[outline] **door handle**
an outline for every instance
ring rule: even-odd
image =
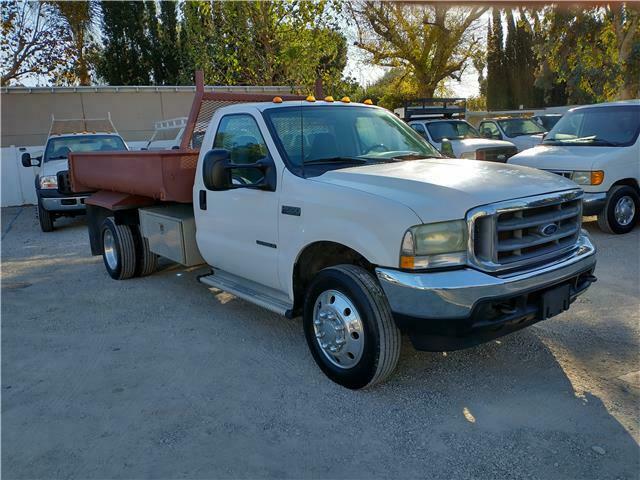
[[[199,208],[202,210],[207,210],[207,199],[206,190],[200,190],[199,193]]]

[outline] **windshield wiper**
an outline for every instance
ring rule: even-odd
[[[552,142],[556,143],[569,144],[589,144],[591,145],[596,144],[602,146],[611,146],[615,147],[621,144],[614,142],[594,136],[587,136],[589,137],[584,137],[569,139],[564,139],[548,138],[543,142]]]
[[[356,157],[331,157],[329,158],[323,158],[310,160],[302,162],[305,165],[316,165],[327,164],[346,163],[350,163],[363,164],[368,163],[367,159]]]

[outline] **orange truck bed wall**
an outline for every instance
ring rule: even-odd
[[[97,152],[69,154],[71,184],[74,192],[83,192],[101,190],[131,194],[169,202],[192,203],[192,192],[199,151],[191,150],[167,150],[162,151]]]

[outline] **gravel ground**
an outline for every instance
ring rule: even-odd
[[[639,427],[639,229],[627,236],[607,236],[592,223],[586,224],[600,250],[597,284],[566,313],[503,339],[468,350],[444,354],[415,352],[406,338],[398,369],[389,382],[368,391],[350,391],[333,384],[320,373],[307,350],[300,320],[287,320],[229,295],[209,290],[195,280],[199,270],[186,270],[166,263],[154,276],[117,283],[107,276],[100,257],[91,257],[83,219],[60,221],[60,228],[49,234],[40,233],[33,207],[2,209],[2,471],[4,478],[237,478],[280,477],[423,478],[637,478],[640,470]]]

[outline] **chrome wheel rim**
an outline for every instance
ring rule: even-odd
[[[115,240],[112,233],[109,229],[105,229],[103,236],[103,243],[104,257],[110,269],[115,270],[118,264],[118,256],[115,244]]]
[[[322,353],[334,366],[344,369],[352,368],[361,360],[364,348],[364,332],[362,319],[353,302],[344,294],[335,290],[326,290],[319,295],[314,306],[313,325],[315,337]]]
[[[635,216],[636,209],[635,204],[633,200],[630,196],[622,196],[617,202],[615,206],[614,213],[615,218],[618,224],[622,226],[628,226],[632,221]]]

